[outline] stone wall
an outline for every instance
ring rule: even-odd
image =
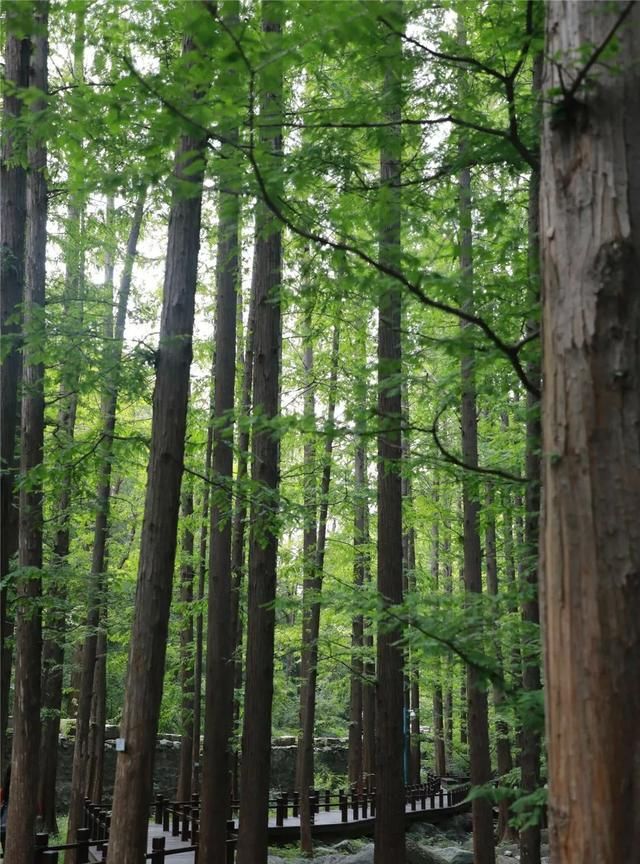
[[[180,736],[168,735],[159,737],[157,744],[154,771],[154,795],[159,793],[171,798],[175,795],[179,762]],[[271,770],[271,787],[275,790],[294,789],[297,746],[294,738],[274,739],[272,747]],[[344,739],[316,739],[315,751],[316,772],[319,777],[326,775],[347,775],[347,744]],[[59,812],[64,812],[68,809],[73,759],[73,739],[61,739],[59,746],[58,784],[57,799]],[[115,773],[116,753],[113,740],[106,740],[105,748],[104,800],[111,800]]]

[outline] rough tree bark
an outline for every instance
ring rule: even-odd
[[[385,605],[401,604],[403,596],[402,547],[401,442],[401,388],[397,385],[402,371],[401,352],[401,295],[399,287],[393,280],[386,280],[380,289],[378,343],[378,413],[380,428],[378,436],[378,536],[377,587]],[[374,864],[403,864],[405,859],[403,749],[404,676],[403,669],[402,628],[396,623],[385,621],[379,625],[377,647],[376,738],[376,813],[374,851]],[[399,267],[401,255],[401,201],[400,188],[402,151],[401,112],[401,92],[402,48],[400,30],[386,36],[383,103],[385,118],[393,124],[386,133],[380,156],[380,182],[385,194],[385,204],[380,215],[379,259],[392,267]],[[402,2],[389,0],[384,5],[391,19],[402,27]]]
[[[234,708],[234,658],[235,638],[233,618],[232,525],[233,433],[233,413],[235,397],[237,305],[239,286],[239,197],[235,185],[227,180],[219,196],[218,209],[217,296],[214,401],[213,474],[221,485],[212,498],[209,548],[208,621],[204,745],[204,768],[202,776],[202,811],[201,849],[204,859],[224,864],[226,851],[226,821],[230,817],[231,779],[230,773]],[[238,19],[238,6],[234,3],[234,16],[226,16],[226,26],[234,28]],[[227,133],[234,139],[236,132]]]
[[[182,554],[183,558],[180,569],[180,589],[181,619],[180,640],[181,742],[176,797],[176,801],[189,801],[191,797],[193,742],[194,732],[193,716],[194,698],[194,677],[193,649],[194,638],[193,615],[193,593],[194,571],[193,561],[194,545],[194,536],[190,521],[194,511],[193,491],[192,484],[185,481],[182,496],[182,516],[185,521],[182,540]]]
[[[443,709],[443,696],[441,678],[442,663],[439,658],[435,665],[436,682],[434,687],[433,702],[434,747],[435,755],[435,774],[441,777],[446,776],[446,754]],[[437,516],[433,519],[431,539],[431,573],[434,591],[438,595],[440,584],[440,556],[441,546],[439,524],[439,520]],[[433,500],[437,507],[439,500],[439,493],[437,480],[434,484]]]
[[[31,473],[42,464],[44,435],[44,366],[43,362],[45,286],[47,231],[47,151],[45,139],[33,132],[28,149],[26,268],[23,305],[24,327],[20,461],[19,564],[23,571],[16,581],[15,658],[15,694],[13,716],[12,778],[8,817],[6,859],[17,864],[30,864],[36,815],[40,728],[42,621],[41,609],[43,546],[43,515],[42,484]],[[29,86],[43,95],[31,104],[33,114],[46,111],[48,43],[48,0],[37,0],[33,6],[33,31]]]
[[[356,385],[359,392],[354,395],[361,418],[358,418],[358,433],[355,444],[354,463],[354,583],[357,590],[370,580],[370,565],[368,545],[368,519],[367,449],[362,420],[366,412],[367,385],[364,371],[361,379]],[[364,669],[363,651],[364,639],[364,616],[359,613],[354,616],[352,624],[352,669],[350,689],[350,704],[348,766],[348,775],[349,783],[361,791],[363,787],[364,771],[363,721],[364,695],[363,677]],[[366,350],[362,350],[362,362],[366,363]]]
[[[496,540],[495,502],[493,489],[489,484],[486,495],[485,538],[485,548],[487,593],[494,598],[496,616],[494,622],[496,670],[502,673],[503,665],[503,658],[501,628],[498,603],[499,587]],[[513,767],[509,737],[509,729],[505,720],[499,716],[500,709],[504,702],[504,692],[495,682],[492,689],[492,698],[496,713],[495,728],[497,771],[499,779],[511,771]],[[499,801],[498,812],[497,841],[502,841],[506,836],[510,840],[516,839],[517,835],[509,826],[509,810],[510,802],[508,798],[504,798]]]
[[[56,522],[48,594],[50,608],[45,622],[46,634],[42,655],[42,707],[45,715],[42,722],[38,802],[43,830],[56,831],[56,782],[65,646],[68,558],[70,547],[71,506],[74,486],[72,455],[78,400],[78,388],[82,362],[73,351],[64,358],[58,395],[59,405],[55,435],[60,477],[54,508]],[[73,196],[68,203],[66,227],[65,278],[63,302],[63,320],[70,336],[82,331],[85,285],[85,248],[84,209],[80,200]],[[85,34],[85,3],[74,8],[73,79],[78,83],[83,77]],[[72,651],[68,717],[73,715],[77,702],[74,698],[77,664],[82,646],[79,642]]]
[[[279,294],[282,276],[282,228],[263,200],[256,205],[255,260],[254,399],[254,416],[260,421],[254,427],[252,439],[252,479],[258,490],[253,496],[250,526],[248,576],[248,624],[246,658],[246,677],[241,776],[242,811],[238,834],[237,864],[253,864],[267,859],[267,837],[273,685],[273,659],[278,532],[279,445],[272,423],[279,409],[281,318]],[[280,57],[282,6],[273,0],[264,0],[262,7],[262,29],[270,58],[269,73],[261,82],[260,114],[265,122],[261,136],[264,170],[272,191],[280,187],[281,167],[279,157],[282,152],[281,107],[282,95],[282,65]]]
[[[311,752],[309,761],[305,747],[305,724],[309,719],[305,716],[307,701],[313,635],[311,631],[312,619],[313,594],[316,590],[315,561],[318,528],[317,521],[316,437],[314,361],[312,326],[312,299],[305,297],[306,307],[303,314],[303,338],[304,342],[303,359],[304,402],[303,409],[306,426],[303,450],[303,507],[304,511],[303,534],[303,553],[302,630],[300,670],[299,716],[300,731],[297,744],[296,777],[295,787],[300,793],[300,846],[302,853],[313,856],[309,794],[309,790],[313,783],[313,737],[311,737]]]
[[[146,853],[148,812],[152,788],[153,761],[163,681],[172,581],[175,558],[180,486],[182,477],[197,268],[200,239],[201,204],[206,142],[199,135],[183,134],[177,147],[174,172],[175,182],[171,205],[159,345],[156,354],[156,381],[153,402],[152,431],[144,519],[141,535],[137,591],[121,732],[127,750],[118,755],[111,820],[119,828],[111,834],[108,851],[108,864],[137,864]],[[196,50],[192,38],[185,38],[183,51],[185,57]],[[207,39],[205,23],[198,36]]]
[[[29,85],[30,40],[17,30],[21,3],[8,1],[4,7],[6,35],[4,62],[5,91],[3,95],[3,115],[0,164],[0,330],[4,358],[0,366],[0,408],[2,419],[0,426],[0,583],[0,739],[0,767],[4,770],[12,655],[8,641],[13,633],[13,621],[9,619],[8,592],[4,580],[9,571],[9,562],[17,547],[15,533],[10,530],[16,526],[13,503],[13,481],[15,438],[18,421],[18,385],[20,374],[19,334],[21,329],[19,306],[23,298],[26,216],[26,172],[23,161],[15,158],[25,152],[25,142],[16,129],[15,122],[23,110],[22,89]]]
[[[640,412],[640,195],[640,153],[637,129],[640,116],[640,69],[637,62],[640,33],[640,5],[636,3],[550,3],[547,12],[543,94],[556,93],[543,119],[540,229],[543,281],[543,434],[542,603],[544,626],[551,856],[555,864],[608,864],[637,858],[640,841],[640,529],[640,449],[638,431]],[[609,38],[617,24],[616,49],[601,65],[586,62]]]
[[[491,768],[488,725],[487,693],[478,671],[469,664],[466,679],[467,717],[471,782],[473,786],[482,786],[491,780]],[[463,568],[465,591],[472,596],[482,592],[481,550],[479,527],[479,502],[473,479],[467,472],[463,480]],[[464,168],[459,175],[460,249],[460,266],[463,295],[462,303],[465,308],[472,309],[473,281],[472,219],[471,176],[469,168]],[[462,397],[461,414],[462,440],[462,458],[466,465],[478,466],[477,413],[473,355],[468,353],[462,358],[461,367]],[[492,804],[486,797],[477,797],[472,802],[474,859],[477,864],[495,864]],[[459,37],[461,43],[465,41],[462,21],[458,17]],[[469,325],[461,321],[463,334]]]
[[[320,507],[318,515],[316,543],[312,571],[312,579],[309,587],[312,599],[309,612],[306,674],[301,693],[302,734],[299,743],[299,769],[298,774],[300,799],[301,848],[312,855],[311,818],[309,795],[304,792],[312,787],[314,776],[314,739],[319,632],[321,607],[320,598],[322,587],[332,462],[339,354],[339,326],[334,324],[332,344],[326,428],[320,489]]]
[[[240,599],[244,578],[246,552],[245,531],[249,506],[249,497],[245,488],[250,452],[250,426],[249,419],[251,408],[253,377],[254,334],[255,310],[255,292],[251,286],[242,365],[242,384],[239,405],[239,415],[240,419],[237,440],[236,498],[233,515],[232,546],[233,599],[232,610],[232,631],[234,635],[235,677],[234,710],[234,726],[238,727],[241,707],[239,694],[242,686],[243,672],[242,650],[244,622],[241,613]],[[232,791],[235,798],[239,799],[239,747],[235,746],[233,761]]]
[[[523,590],[522,619],[537,628],[539,624],[538,571],[541,461],[540,457],[541,435],[540,404],[538,397],[528,391],[527,397],[526,444],[525,465],[527,484],[525,496],[524,550],[522,574]],[[528,216],[529,297],[532,306],[538,306],[540,300],[539,239],[539,224],[540,220],[539,199],[540,176],[537,169],[532,171],[530,179]],[[537,724],[525,718],[521,731],[521,783],[523,791],[530,794],[540,787],[541,734]],[[524,692],[538,692],[541,687],[540,657],[537,642],[532,645],[523,644],[522,657],[523,665],[522,683]],[[540,824],[534,824],[520,831],[520,852],[522,864],[540,864]],[[533,79],[533,95],[538,103],[540,95],[542,71],[542,53],[534,58]],[[540,360],[536,357],[527,363],[527,376],[539,387],[541,379]],[[529,320],[526,330],[531,333],[539,329],[539,320]]]

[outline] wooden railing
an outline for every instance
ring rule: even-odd
[[[195,793],[190,801],[172,801],[158,794],[152,806],[155,824],[162,826],[163,832],[179,838],[185,844],[173,849],[166,849],[166,837],[152,837],[152,848],[145,858],[155,864],[162,864],[174,854],[193,851],[195,864],[198,860],[200,821],[200,797]],[[49,835],[41,833],[36,835],[33,864],[57,864],[59,852],[76,849],[76,864],[88,864],[90,847],[94,847],[100,861],[106,861],[111,823],[111,806],[103,803],[97,804],[85,799],[83,828],[78,829],[76,843],[49,846]],[[369,790],[344,789],[336,792],[329,790],[310,790],[309,797],[311,823],[315,824],[315,816],[322,812],[340,811],[340,824],[374,818],[376,814],[376,788]],[[425,783],[405,787],[406,804],[411,812],[432,809],[443,809],[461,803],[466,796],[469,787],[464,785],[449,789],[442,789],[439,778],[429,775]],[[300,816],[300,796],[296,790],[279,794],[269,801],[270,812],[275,813],[276,827],[283,827],[289,816],[296,818]],[[237,839],[234,819],[230,818],[227,823],[227,864],[234,863]],[[229,816],[239,811],[238,801],[230,801]]]

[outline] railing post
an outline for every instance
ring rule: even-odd
[[[152,838],[152,845],[151,864],[164,864],[165,860],[165,837],[163,836]]]
[[[184,804],[181,808],[182,812],[182,821],[181,840],[184,842],[188,842],[190,835],[190,813],[191,809],[188,804]]]
[[[293,795],[293,799],[292,814],[295,819],[299,816],[299,792],[294,790]]]
[[[77,849],[77,864],[88,864],[89,860],[89,845],[90,837],[88,828],[84,827],[85,828],[78,828],[76,834],[76,839],[79,844],[84,844]]]
[[[233,819],[227,821],[227,832],[226,855],[226,864],[234,864],[237,839],[234,833],[235,829],[235,824]]]
[[[352,805],[353,817],[354,821],[357,821],[359,816],[358,797],[357,792],[353,791],[352,794]]]
[[[444,807],[444,793],[441,787],[438,793],[439,801],[439,807],[442,808]]]
[[[169,802],[164,800],[163,805],[162,822],[162,826],[163,832],[169,832],[170,828],[170,815]]]
[[[361,814],[363,819],[368,819],[368,803],[367,794],[365,790],[361,796]]]
[[[197,846],[199,843],[199,808],[194,808],[191,812],[191,845]]]
[[[375,817],[376,811],[376,790],[374,786],[371,791],[371,818]]]
[[[282,793],[283,809],[283,818],[286,820],[288,817],[288,802],[289,796],[287,792]]]
[[[159,825],[163,823],[163,798],[162,794],[157,794],[155,801],[155,824]]]
[[[85,796],[83,803],[83,827],[88,827],[88,805],[91,803],[89,798]]]
[[[41,864],[43,851],[48,847],[49,834],[45,832],[40,832],[35,835],[35,851],[34,858],[35,864]]]
[[[346,794],[343,794],[340,800],[341,820],[344,823],[348,822],[348,799]]]
[[[283,827],[284,821],[284,803],[282,794],[277,796],[276,803],[276,827]]]
[[[177,837],[180,833],[180,805],[176,802],[174,802],[172,808],[172,828],[171,830],[172,836]]]
[[[58,850],[46,850],[42,852],[42,859],[43,864],[58,864]]]

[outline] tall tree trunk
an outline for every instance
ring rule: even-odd
[[[364,671],[363,653],[364,637],[364,617],[359,613],[354,616],[352,624],[352,669],[350,691],[350,708],[348,758],[348,777],[350,785],[355,785],[358,791],[362,790],[364,769],[363,725],[364,697],[363,675]],[[370,578],[370,567],[367,530],[367,516],[368,500],[366,438],[360,433],[356,439],[355,453],[354,492],[354,582],[357,592]],[[357,406],[363,413],[367,410],[365,404]],[[364,403],[366,400],[366,383],[364,388]]]
[[[306,714],[313,635],[311,631],[314,599],[313,595],[316,589],[315,562],[317,539],[317,490],[316,467],[315,390],[311,302],[310,298],[304,298],[306,305],[303,315],[304,348],[303,361],[305,439],[303,450],[303,557],[302,630],[300,676],[299,732],[297,746],[296,775],[296,786],[300,794],[300,848],[306,855],[313,856],[309,795],[309,790],[313,783],[313,731],[311,737],[310,759],[305,748],[308,718]]]
[[[489,743],[487,697],[486,688],[477,669],[468,664],[466,682],[470,768],[472,786],[482,786],[491,780],[491,767]],[[479,500],[471,478],[466,474],[463,480],[464,581],[465,589],[472,599],[482,591],[481,552],[479,528]],[[459,175],[460,238],[460,266],[463,291],[463,307],[472,309],[473,283],[471,176],[469,168],[464,168]],[[462,433],[462,454],[465,464],[476,467],[478,462],[476,391],[474,377],[474,359],[470,353],[462,358],[461,369],[462,393],[461,417]],[[477,797],[472,801],[474,861],[478,864],[495,864],[492,805],[487,797]],[[465,43],[463,22],[459,16],[458,21],[460,42]],[[463,332],[469,325],[465,322],[460,322]]]
[[[413,659],[410,647],[406,652],[406,672],[405,685],[406,689],[405,706],[406,715],[405,752],[405,774],[408,784],[418,784],[420,777],[420,716],[419,693],[419,668]],[[404,591],[409,593],[416,591],[415,558],[415,546],[416,540],[415,527],[412,523],[412,485],[410,473],[406,470],[402,473],[401,492],[403,503],[403,516],[406,523],[403,534],[403,575]],[[403,426],[408,428],[410,423],[408,387],[406,377],[401,385],[402,397]],[[402,432],[402,458],[407,466],[410,456],[410,445],[408,432]]]
[[[152,787],[153,760],[162,690],[173,572],[175,560],[180,485],[182,477],[197,268],[200,239],[201,204],[206,142],[199,136],[184,133],[177,148],[174,172],[176,182],[171,203],[159,346],[156,353],[156,381],[153,403],[152,433],[137,588],[121,734],[125,741],[125,752],[118,754],[114,792],[112,819],[118,830],[112,833],[108,851],[108,864],[137,864],[146,852],[148,813]],[[183,50],[185,60],[194,49],[191,38],[185,38]]]
[[[433,702],[433,715],[435,762],[435,774],[441,777],[446,776],[446,753],[443,714],[443,697],[441,679],[442,662],[438,659],[435,666],[436,681],[434,689]],[[437,516],[433,518],[432,531],[431,573],[434,591],[438,596],[440,585],[440,541],[439,520]],[[433,500],[437,506],[439,500],[438,485],[434,483]]]
[[[201,766],[200,761],[202,716],[201,712],[204,622],[200,605],[196,616],[194,661],[193,672],[194,680],[193,703],[193,736],[191,789],[193,793],[200,793]],[[213,385],[210,396],[210,406],[206,448],[201,523],[198,562],[198,579],[197,598],[199,605],[204,600],[205,580],[208,572],[207,559],[209,523],[209,511],[213,437]],[[212,381],[215,370],[212,365]]]
[[[89,605],[87,623],[88,633],[83,652],[83,672],[79,708],[87,694],[81,691],[91,683],[92,694],[90,732],[87,745],[85,793],[93,801],[100,801],[102,792],[102,773],[104,746],[104,725],[106,717],[106,663],[107,641],[105,632],[107,601],[107,542],[109,530],[109,517],[113,444],[117,415],[120,368],[129,295],[137,246],[143,218],[146,188],[142,187],[139,191],[129,235],[116,304],[115,324],[108,317],[104,358],[105,379],[106,385],[102,395],[102,447],[98,450],[100,477],[96,495],[97,507],[95,520]],[[88,645],[93,635],[91,623],[97,621],[94,646]],[[81,724],[79,710],[76,728],[76,748]],[[105,280],[106,284],[113,286],[112,271]],[[90,662],[93,651],[93,674]]]
[[[104,604],[106,548],[108,533],[113,437],[115,432],[121,356],[133,267],[142,220],[146,190],[139,193],[127,245],[127,251],[118,296],[115,326],[106,340],[103,359],[105,387],[101,398],[101,413],[102,417],[101,444],[98,449],[99,467],[99,478],[96,497],[97,505],[95,518],[91,573],[89,579],[87,603],[86,633],[83,644],[81,670],[68,823],[67,843],[75,842],[77,829],[83,825],[83,803],[89,781],[90,737],[90,722],[100,616]],[[68,850],[64,860],[69,864],[76,860],[76,850]]]
[[[41,613],[43,545],[43,509],[41,481],[34,479],[33,473],[42,464],[44,432],[44,322],[47,222],[46,144],[41,134],[32,133],[28,154],[26,266],[23,309],[25,336],[23,351],[23,381],[20,456],[19,566],[25,570],[16,584],[17,603],[15,625],[15,694],[13,718],[12,779],[9,802],[6,859],[17,864],[30,864],[36,815],[40,728],[42,621]],[[35,115],[46,111],[48,44],[48,1],[38,0],[33,7],[33,34],[29,86],[40,94],[30,108]]]
[[[252,395],[255,318],[255,293],[252,286],[250,294],[242,369],[242,385],[240,399],[240,416],[242,421],[239,425],[237,443],[238,454],[235,485],[236,491],[236,498],[233,516],[232,543],[233,601],[232,614],[232,631],[234,635],[235,677],[234,710],[234,726],[238,727],[241,707],[239,694],[242,686],[243,667],[242,656],[243,632],[243,619],[240,600],[244,578],[246,544],[245,539],[249,499],[246,487],[250,440],[250,428],[249,419]],[[239,799],[239,749],[236,743],[233,756],[233,771],[232,784],[234,798]]]
[[[496,540],[495,505],[493,490],[489,485],[486,496],[485,543],[487,593],[494,598],[495,624],[495,660],[498,673],[502,672],[503,662],[502,641],[498,602],[498,574]],[[511,771],[513,766],[509,738],[509,730],[506,722],[500,715],[501,707],[504,703],[504,692],[495,682],[492,689],[493,702],[496,713],[495,725],[497,770],[499,779]],[[497,834],[498,842],[508,836],[509,841],[515,839],[515,833],[508,827],[510,799],[504,798],[499,801],[499,812]]]
[[[541,439],[540,401],[529,391],[527,397],[526,441],[526,466],[527,486],[525,500],[525,517],[524,534],[525,544],[522,619],[536,628],[539,624],[538,571],[541,461],[540,457]],[[540,181],[539,170],[533,170],[530,179],[528,225],[529,293],[531,305],[537,307],[540,301],[539,236],[540,211],[539,204]],[[535,721],[525,718],[521,732],[521,784],[524,792],[530,794],[540,787],[541,733]],[[523,668],[522,683],[525,693],[539,692],[541,687],[540,657],[537,641],[532,650],[526,642],[522,652]],[[520,834],[520,852],[522,864],[540,864],[540,826],[539,822],[522,830]],[[533,80],[533,95],[536,100],[540,100],[542,71],[542,54],[538,53],[534,61]],[[537,357],[527,364],[527,375],[538,387],[541,382],[540,361]],[[527,329],[530,334],[539,329],[539,320],[528,321]]]
[[[194,536],[190,521],[194,511],[193,492],[192,485],[185,482],[186,489],[182,492],[182,514],[185,521],[182,542],[182,551],[183,559],[180,570],[180,598],[181,608],[180,657],[181,719],[181,743],[176,798],[177,802],[191,800],[192,762],[194,729],[193,720],[194,694],[194,684],[193,675],[194,671],[193,654],[194,631],[193,622],[193,593],[194,571],[193,561],[194,545]]]
[[[6,87],[3,96],[3,117],[0,162],[0,316],[0,334],[3,345],[3,359],[0,365],[0,411],[2,419],[0,426],[0,724],[0,768],[4,769],[12,656],[9,640],[13,633],[13,621],[9,619],[7,586],[3,583],[9,571],[9,562],[17,547],[15,535],[10,530],[16,523],[12,515],[14,455],[18,410],[18,385],[20,374],[19,336],[21,328],[19,309],[23,296],[26,218],[26,173],[20,136],[15,134],[16,123],[23,110],[22,89],[29,85],[30,40],[17,34],[16,23],[20,16],[22,3],[7,1],[5,5],[5,31],[4,76]]]
[[[449,653],[445,661],[445,679],[447,683],[443,695],[443,720],[445,747],[445,762],[450,765],[453,758],[453,689],[452,682],[454,666],[452,657]],[[444,515],[442,551],[441,555],[443,568],[443,585],[445,594],[449,596],[453,593],[453,572],[451,554],[451,527],[448,514],[448,497],[444,503],[443,511]]]
[[[239,287],[239,195],[233,184],[227,183],[219,198],[217,269],[217,314],[216,327],[213,461],[213,474],[222,485],[212,500],[209,550],[208,620],[204,748],[204,767],[202,780],[203,810],[201,849],[204,859],[222,863],[226,860],[226,822],[230,815],[231,784],[230,777],[234,706],[234,658],[235,638],[233,616],[232,529],[233,429],[233,413],[235,397],[237,302]],[[233,28],[238,22],[238,4],[233,3],[233,15],[226,18],[227,26]],[[229,135],[235,140],[237,134],[233,130]]]
[[[640,385],[640,296],[636,287],[640,263],[640,164],[636,129],[640,115],[640,71],[637,63],[640,5],[560,2],[548,5],[543,93],[559,91],[561,69],[576,69],[576,58],[591,57],[618,21],[617,47],[609,63],[595,66],[575,94],[571,95],[543,121],[540,231],[543,280],[543,444],[542,595],[547,721],[551,855],[556,864],[605,864],[634,859],[640,846],[640,798],[638,718],[640,714],[640,620],[639,559],[640,459],[638,432]]]
[[[308,628],[308,655],[306,671],[306,681],[303,681],[302,734],[299,744],[300,762],[299,780],[300,802],[301,844],[302,850],[312,854],[310,805],[308,791],[313,784],[314,772],[314,740],[319,632],[321,607],[320,598],[322,587],[332,462],[339,353],[339,326],[335,324],[333,333],[326,428],[320,494],[320,505],[314,562],[312,571],[311,594],[313,598],[311,605]]]
[[[273,685],[273,661],[278,533],[279,448],[277,435],[271,424],[279,410],[279,386],[281,329],[280,290],[282,275],[282,232],[279,224],[263,200],[256,206],[254,277],[255,300],[254,413],[261,421],[254,428],[252,442],[252,479],[257,491],[253,496],[249,548],[248,585],[248,621],[246,675],[241,777],[241,808],[236,864],[253,864],[266,859],[268,843],[267,837]],[[268,83],[261,81],[260,116],[273,124],[262,128],[262,144],[268,154],[268,175],[273,186],[279,186],[282,141],[281,116],[282,106],[281,19],[283,11],[281,4],[272,0],[264,0],[262,7],[262,29],[270,59]]]
[[[44,715],[42,727],[38,801],[42,819],[42,830],[56,831],[56,786],[60,717],[63,693],[63,670],[65,651],[67,589],[70,542],[71,505],[73,493],[72,449],[75,431],[81,363],[73,353],[64,359],[59,390],[59,409],[56,426],[57,457],[60,461],[60,483],[54,507],[56,522],[54,536],[49,594],[52,601],[46,624],[47,637],[42,651],[42,706]],[[85,228],[83,207],[75,197],[69,201],[66,227],[65,278],[63,305],[63,317],[67,328],[81,330],[83,317],[83,301],[85,289]],[[74,14],[73,59],[73,77],[76,82],[83,80],[85,4],[79,4]],[[76,664],[72,660],[68,716],[73,716],[76,703]],[[82,645],[78,644],[73,651],[73,660],[79,657]],[[78,303],[79,316],[74,320],[74,307]]]
[[[107,612],[105,603],[101,610],[100,622],[96,645],[96,658],[91,712],[89,746],[89,757],[87,767],[87,780],[85,788],[86,795],[92,802],[101,803],[103,794],[104,766],[104,750],[106,715],[106,703],[107,691],[106,687],[107,665]]]
[[[398,381],[402,371],[401,354],[401,293],[397,283],[389,279],[380,288],[378,343],[378,410],[380,429],[378,437],[378,537],[377,588],[386,606],[403,603],[402,547],[401,442],[400,428],[402,415],[401,392]],[[376,810],[374,864],[402,864],[405,860],[403,746],[404,677],[403,672],[402,628],[387,621],[378,631],[377,648],[376,739]],[[385,206],[381,212],[379,260],[398,269],[401,262],[401,203],[400,190],[402,145],[401,120],[402,54],[400,31],[387,36],[383,100],[385,119],[391,123],[380,153],[380,182],[385,194]],[[387,0],[385,7],[393,21],[402,27],[402,2]]]

